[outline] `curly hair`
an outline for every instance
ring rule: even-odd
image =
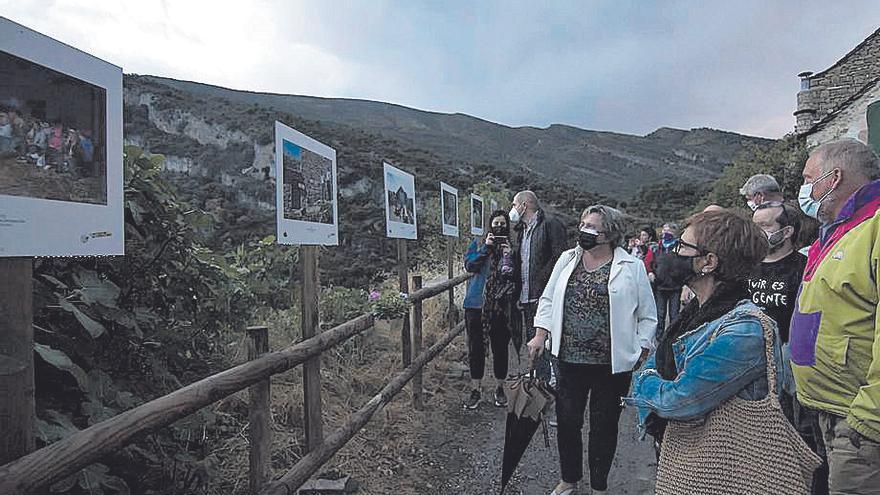
[[[751,219],[740,213],[729,210],[700,212],[685,220],[683,229],[692,228],[696,245],[706,253],[712,252],[719,258],[719,264],[714,274],[716,279],[724,281],[742,281],[749,277],[758,267],[767,254],[769,249],[766,235]]]

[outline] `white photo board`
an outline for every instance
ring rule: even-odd
[[[122,69],[0,16],[0,167],[0,256],[91,256],[124,254],[122,114]]]
[[[484,231],[484,204],[482,196],[471,193],[470,197],[471,223],[471,235],[483,235]]]
[[[496,200],[494,199],[490,199],[490,214],[494,213],[493,212],[498,210],[498,204]]]
[[[442,234],[447,236],[458,237],[459,235],[458,193],[457,189],[441,181],[440,183],[441,199],[441,214]]]
[[[338,245],[338,218],[336,154],[335,150],[277,121],[275,127],[276,207],[277,240],[281,244],[314,245]]]
[[[385,190],[384,196],[386,209],[387,236],[391,238],[417,239],[417,225],[415,187],[413,175],[405,172],[383,161],[383,170]]]

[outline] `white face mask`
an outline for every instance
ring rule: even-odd
[[[752,211],[756,211],[758,207],[758,206],[753,200],[749,200],[747,201],[747,205]]]
[[[520,213],[515,206],[513,207],[512,207],[509,213],[509,217],[512,223],[518,223],[521,219],[521,215]]]
[[[812,199],[812,192],[815,183],[828,177],[835,171],[831,170],[810,183],[806,183],[801,186],[799,191],[798,200],[800,208],[806,215],[815,219],[818,219],[819,210],[822,202],[833,192],[833,188],[829,189],[820,199]]]

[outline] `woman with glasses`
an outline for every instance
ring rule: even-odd
[[[624,398],[624,402],[639,407],[640,425],[657,438],[662,438],[668,422],[703,418],[733,396],[749,400],[761,399],[767,395],[765,339],[758,308],[750,299],[745,281],[768,253],[768,236],[748,218],[728,210],[699,213],[687,220],[684,230],[673,249],[673,275],[694,292],[695,297],[683,310],[658,343],[656,351],[634,377],[631,397]],[[778,337],[774,337],[773,346],[777,363],[779,359]],[[658,481],[658,493],[670,491]],[[736,441],[736,435],[731,435],[731,441]]]
[[[590,431],[588,449],[591,489],[604,492],[616,448],[622,396],[626,395],[633,369],[652,349],[657,320],[654,300],[644,264],[621,247],[624,231],[623,213],[604,205],[594,205],[582,212],[577,246],[563,253],[556,262],[548,283],[539,301],[535,320],[536,336],[528,343],[530,362],[543,352],[546,338],[550,337],[551,351],[559,360],[558,395],[556,403],[558,449],[560,462],[561,480],[551,495],[570,495],[577,492],[577,486],[583,475],[583,457],[582,430],[584,414],[589,400]]]

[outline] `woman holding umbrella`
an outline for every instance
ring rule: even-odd
[[[618,424],[622,408],[620,400],[627,393],[632,371],[652,348],[657,321],[655,301],[643,262],[620,248],[624,233],[624,216],[619,210],[603,205],[594,205],[584,210],[581,216],[578,246],[563,253],[557,261],[539,303],[535,320],[536,335],[528,344],[530,360],[542,353],[549,335],[552,354],[559,359],[558,392],[556,403],[558,451],[560,460],[561,480],[550,495],[570,495],[577,492],[577,486],[583,476],[583,458],[582,431],[584,413],[589,400],[590,416],[590,435],[588,449],[591,489],[604,492],[617,444]]]

